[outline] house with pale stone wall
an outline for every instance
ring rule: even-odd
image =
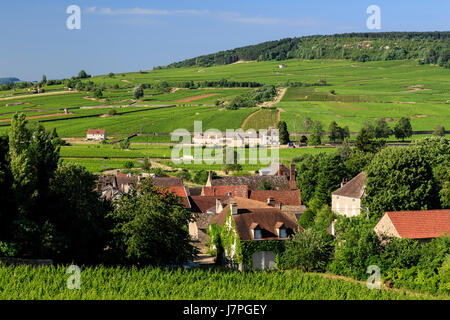
[[[445,234],[450,235],[450,209],[444,210],[433,210],[411,211],[386,212],[374,228],[375,232],[380,239],[384,241],[390,238],[405,238],[423,241],[427,241],[431,239],[445,235]]]
[[[348,182],[343,181],[340,189],[337,190],[332,193],[332,211],[339,215],[343,215],[350,218],[361,215],[362,206],[361,201],[364,195],[366,176],[365,172],[362,172],[354,178]]]

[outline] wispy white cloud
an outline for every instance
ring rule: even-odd
[[[233,22],[246,24],[267,25],[278,25],[301,26],[315,26],[321,24],[316,20],[308,17],[304,18],[295,18],[297,19],[287,18],[270,17],[260,16],[246,16],[240,13],[236,12],[218,12],[217,15],[221,20]]]
[[[268,17],[260,15],[248,16],[238,12],[233,12],[217,11],[192,9],[176,10],[166,10],[147,8],[124,8],[120,9],[100,8],[98,11],[96,7],[87,8],[87,13],[92,13],[104,15],[143,15],[159,16],[182,15],[189,16],[194,15],[198,16],[200,15],[213,17],[222,21],[245,24],[260,25],[278,25],[301,26],[316,26],[324,24],[312,18],[295,18],[297,19],[290,18]]]
[[[105,15],[196,15],[207,14],[211,12],[207,10],[197,10],[193,9],[183,10],[162,10],[156,9],[134,8],[117,9],[105,8],[101,8],[98,13]]]
[[[271,25],[273,25],[279,23],[279,19],[275,18],[271,18],[260,16],[255,16],[251,17],[242,15],[241,13],[235,12],[218,12],[215,14],[219,17],[218,18],[224,21],[241,23],[248,24]]]

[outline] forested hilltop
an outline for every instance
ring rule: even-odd
[[[423,64],[437,64],[442,67],[450,68],[450,31],[443,32],[391,32],[369,33],[352,33],[323,36],[316,35],[297,38],[288,38],[276,41],[270,41],[255,45],[248,46],[206,55],[170,64],[167,68],[174,68],[198,66],[204,67],[230,64],[242,60],[255,60],[259,61],[276,60],[280,61],[293,58],[308,59],[350,59],[359,62],[414,59]]]

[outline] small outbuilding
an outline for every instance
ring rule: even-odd
[[[107,139],[106,130],[102,129],[89,129],[87,132],[87,134],[86,139],[89,141],[102,141]]]

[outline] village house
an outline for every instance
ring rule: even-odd
[[[189,233],[192,240],[203,244],[207,243],[208,239],[207,230],[209,226],[210,222],[216,215],[217,201],[219,201],[217,197],[199,196],[191,196],[190,198],[191,208],[195,221],[191,221],[189,224]]]
[[[272,176],[235,176],[217,177],[213,177],[212,172],[210,172],[206,185],[206,187],[229,186],[235,186],[246,185],[249,189],[254,190],[260,190],[264,183],[270,184],[271,189],[276,190],[296,190],[295,171],[295,165],[291,166],[292,171],[292,175],[286,176],[287,175],[278,176],[280,175]]]
[[[450,236],[450,209],[444,210],[434,210],[408,211],[386,212],[374,228],[375,232],[382,241],[386,241],[390,238],[405,238],[423,241],[428,241],[434,238],[442,236],[446,234]]]
[[[249,199],[233,199],[231,203],[225,206],[221,212],[212,220],[209,229],[211,250],[215,250],[217,258],[233,268],[245,269],[266,270],[276,269],[277,254],[280,254],[281,241],[288,239],[295,232],[301,228],[294,219],[283,213],[277,208],[267,206]],[[249,245],[250,242],[255,242],[255,245]]]
[[[107,140],[106,130],[102,129],[91,129],[87,130],[86,140],[91,141],[100,141]]]
[[[274,127],[269,127],[269,129],[264,132],[251,132],[237,131],[231,136],[227,136],[226,132],[222,133],[199,133],[193,136],[192,142],[194,145],[211,146],[245,147],[246,145],[253,146],[279,146],[279,135]]]
[[[347,182],[344,180],[342,183],[340,188],[332,193],[332,211],[339,215],[343,215],[347,217],[355,217],[360,215],[362,209],[361,202],[364,195],[366,176],[365,172],[361,172],[361,173],[351,180]]]
[[[244,184],[239,186],[229,186],[203,187],[202,196],[190,196],[194,214],[198,220],[190,223],[191,236],[203,243],[207,238],[198,235],[203,232],[205,234],[210,221],[233,199],[248,200],[245,204],[252,203],[254,207],[276,208],[297,222],[301,216],[306,210],[306,206],[302,205],[300,190],[285,190],[281,191],[273,190],[251,190]],[[199,207],[203,210],[198,210]]]
[[[134,177],[129,174],[120,174],[113,176],[99,176],[97,181],[97,185],[95,190],[101,194],[100,198],[104,200],[114,200],[119,198],[125,194],[127,194],[130,190],[135,188],[140,179],[139,177]]]

